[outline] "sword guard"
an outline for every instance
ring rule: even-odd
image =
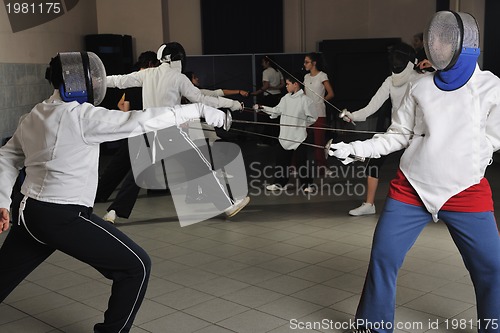
[[[324,148],[325,158],[328,159],[330,151],[330,147],[333,141],[333,139],[329,139],[331,140],[328,140]]]
[[[344,109],[340,112],[339,117],[339,118],[343,119],[343,120],[352,124],[355,126],[356,125],[354,121],[350,118],[347,115],[347,111],[348,110]]]
[[[330,150],[330,146],[332,145],[333,139],[329,139],[331,140],[328,140],[324,148],[325,156],[327,159],[329,156],[333,156],[333,151]],[[356,161],[363,162],[365,161],[365,158],[363,157],[353,155],[349,155],[348,158],[350,158]]]
[[[226,116],[224,122],[223,128],[225,131],[229,131],[231,127],[232,123],[232,116],[231,111],[228,110],[226,113]]]

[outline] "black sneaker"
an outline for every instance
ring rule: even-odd
[[[170,190],[168,189],[148,189],[147,192],[147,196],[159,196],[170,195]]]

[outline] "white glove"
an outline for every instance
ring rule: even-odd
[[[242,110],[243,108],[242,103],[236,100],[235,101],[234,99],[233,104],[230,108],[231,111]]]
[[[349,157],[349,155],[355,155],[354,149],[352,145],[351,144],[347,144],[343,142],[341,142],[330,145],[329,149],[329,156],[333,156],[338,158],[339,159],[340,159],[343,164],[348,164],[354,161],[354,159]]]
[[[205,105],[201,105],[200,116],[201,117],[205,118],[206,123],[213,126],[218,127],[222,127],[224,124],[226,118],[226,114],[222,111],[218,109]]]
[[[343,119],[344,121],[353,123],[354,125],[352,113],[347,110],[348,109],[343,109],[341,113],[339,114],[339,118]]]
[[[257,112],[262,111],[263,108],[258,104],[254,104],[253,107],[253,109]]]

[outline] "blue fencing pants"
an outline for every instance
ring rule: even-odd
[[[397,275],[406,255],[425,226],[432,220],[429,212],[423,207],[408,204],[388,198],[375,230],[369,266],[362,294],[356,316],[357,323],[361,326],[371,328],[380,333],[394,332],[394,321]],[[471,277],[475,289],[478,317],[478,332],[485,333],[500,332],[500,238],[493,212],[482,212],[476,213],[462,212],[440,211],[438,216],[447,226],[452,238],[459,250]]]

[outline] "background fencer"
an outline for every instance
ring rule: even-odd
[[[186,54],[182,44],[175,42],[162,44],[157,52],[157,56],[161,63],[158,67],[143,70],[124,75],[114,75],[106,77],[108,87],[128,88],[133,87],[142,87],[143,101],[144,108],[153,107],[173,106],[181,104],[183,97],[194,103],[200,103],[219,108],[228,108],[234,110],[242,110],[242,104],[238,101],[222,97],[205,96],[182,72],[186,62]],[[224,211],[228,217],[235,216],[251,199],[247,196],[240,198],[232,198],[216,176],[204,175],[211,171],[210,166],[203,166],[207,159],[200,150],[207,151],[207,149],[193,149],[196,145],[186,132],[188,132],[180,128],[170,128],[161,132],[162,143],[165,147],[164,153],[170,158],[179,159],[180,165],[193,166],[184,168],[188,184],[203,178],[203,182],[199,186],[208,199],[220,212]],[[172,183],[172,178],[168,178],[170,189],[179,187]],[[191,202],[189,196],[186,196],[186,202]],[[173,174],[172,170],[167,170],[167,174]],[[199,188],[190,184],[189,188]]]
[[[389,59],[391,70],[391,74],[384,81],[370,101],[367,106],[356,111],[350,112],[344,109],[338,116],[349,122],[360,122],[365,121],[371,115],[376,113],[388,98],[391,102],[391,117],[397,111],[406,92],[408,83],[421,77],[423,74],[414,69],[417,58],[416,53],[412,46],[405,43],[398,43],[390,47],[389,54]],[[367,178],[367,189],[366,200],[358,207],[349,211],[350,215],[355,216],[375,214],[376,210],[374,202],[379,180],[380,169],[385,162],[385,155],[375,159],[370,159],[365,169]],[[387,130],[388,124],[381,128],[376,131],[383,131]]]
[[[104,97],[106,90],[106,74],[101,60],[91,52],[58,53],[51,61],[46,76],[56,90],[51,97],[35,106],[21,121],[12,138],[0,150],[0,232],[9,229],[9,211],[11,190],[20,169],[25,165],[26,175],[21,191],[24,196],[17,215],[17,207],[13,207],[13,225],[0,250],[0,301],[4,300],[23,279],[56,250],[61,251],[91,265],[107,278],[113,280],[111,294],[103,322],[94,325],[94,333],[128,332],[144,297],[150,272],[151,262],[145,251],[119,230],[92,213],[98,179],[99,143],[126,138],[139,128],[152,131],[171,126],[177,126],[194,118],[205,117],[207,122],[216,126],[222,126],[225,119],[224,112],[201,104],[147,109],[143,111],[124,112],[97,107]]]
[[[242,109],[242,105],[238,101],[218,96],[218,97],[204,95],[182,72],[186,65],[186,54],[182,44],[175,42],[162,44],[157,52],[157,56],[161,63],[158,67],[152,68],[123,75],[112,75],[107,77],[107,86],[111,88],[115,87],[123,89],[131,87],[143,87],[143,104],[145,108],[161,106],[171,106],[180,104],[183,96],[193,103],[199,102],[213,107],[222,108],[227,108],[233,111]]]
[[[396,177],[391,183],[388,197],[374,233],[370,262],[362,294],[356,315],[356,321],[361,327],[354,332],[393,332],[397,276],[406,254],[412,246],[423,229],[431,220],[444,222],[460,252],[475,289],[477,312],[477,332],[488,333],[500,333],[500,237],[494,215],[491,191],[488,181],[484,178],[485,170],[492,160],[492,154],[500,148],[500,79],[490,72],[481,70],[477,64],[479,53],[479,30],[475,18],[469,14],[441,10],[433,16],[424,34],[424,45],[427,54],[436,71],[408,84],[408,89],[388,131],[369,140],[334,144],[332,155],[345,159],[349,154],[374,158],[405,148]]]

